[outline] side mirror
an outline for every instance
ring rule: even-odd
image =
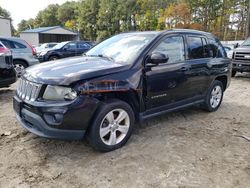
[[[168,55],[158,52],[155,52],[151,54],[148,60],[148,63],[155,65],[166,63],[167,63],[169,59]]]

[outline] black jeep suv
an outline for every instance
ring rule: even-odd
[[[244,41],[239,47],[234,50],[232,58],[233,67],[232,68],[232,74],[233,78],[235,76],[237,72],[250,72],[250,37]]]
[[[102,151],[110,151],[118,148],[125,144],[131,135],[135,121],[139,121],[171,111],[197,104],[199,104],[209,112],[216,111],[222,102],[224,92],[229,85],[231,76],[231,62],[226,56],[224,49],[218,40],[212,34],[191,30],[170,30],[158,32],[141,32],[125,33],[114,36],[102,42],[87,52],[85,56],[62,60],[58,60],[53,63],[46,63],[34,66],[25,70],[14,98],[14,107],[18,120],[23,127],[35,134],[43,137],[65,139],[82,139],[85,135],[92,146],[96,149]]]

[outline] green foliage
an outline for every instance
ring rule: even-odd
[[[39,12],[35,19],[21,21],[18,26],[18,31],[36,27],[60,25],[80,33],[82,39],[99,41],[121,32],[137,30],[145,31],[146,30],[160,30],[172,28],[189,28],[207,31],[213,33],[222,39],[243,39],[250,29],[250,24],[247,24],[250,18],[249,5],[249,0],[80,0],[67,2],[61,5],[54,4],[50,5],[45,9]],[[3,11],[0,7],[0,14],[6,14],[8,17],[8,12]]]

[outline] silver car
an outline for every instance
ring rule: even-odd
[[[17,76],[20,76],[23,70],[28,67],[39,63],[39,61],[35,58],[36,54],[36,50],[25,41],[19,38],[13,38],[15,37],[8,38],[0,37],[0,42],[2,42],[7,48],[11,49],[13,57],[13,62]]]

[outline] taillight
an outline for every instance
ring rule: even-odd
[[[0,56],[11,56],[12,55],[10,50],[8,48],[0,47]]]

